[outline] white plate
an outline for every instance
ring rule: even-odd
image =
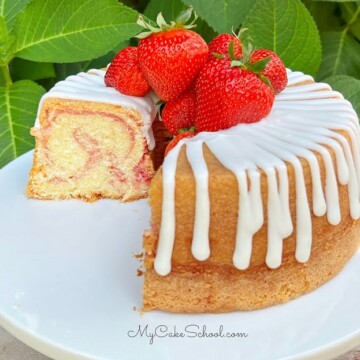
[[[24,194],[32,157],[30,152],[10,164],[0,172],[0,324],[22,341],[39,351],[55,359],[80,359],[135,360],[220,359],[270,360],[275,359],[330,359],[360,344],[360,252],[355,256],[340,275],[316,291],[286,304],[259,311],[230,313],[217,315],[191,315],[171,314],[155,311],[140,315],[133,307],[140,307],[142,280],[135,274],[139,264],[133,255],[141,251],[143,231],[149,227],[148,221],[150,212],[145,200],[127,204],[105,200],[90,204],[79,201],[65,201],[61,202],[28,200]],[[209,337],[193,337],[193,332],[198,326],[201,335],[205,325],[207,335],[218,332],[223,325],[223,333],[248,333],[246,338]],[[143,336],[129,337],[129,331],[137,331],[140,325],[142,329],[147,325],[148,334],[158,329],[158,335],[150,345],[150,337]],[[185,337],[170,337],[175,327],[178,333],[184,332]],[[166,325],[168,331],[159,333]]]

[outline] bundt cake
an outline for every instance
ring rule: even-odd
[[[288,84],[285,90],[276,96],[273,108],[269,116],[257,123],[237,125],[229,129],[216,132],[202,132],[189,139],[183,140],[167,155],[161,169],[154,175],[149,193],[153,227],[144,235],[145,261],[146,270],[143,293],[143,310],[160,309],[172,312],[220,312],[257,309],[285,302],[313,290],[338,274],[357,249],[360,241],[360,206],[359,197],[360,175],[359,128],[357,116],[350,103],[326,84],[314,82],[313,78],[302,73],[288,71]]]

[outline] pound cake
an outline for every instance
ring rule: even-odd
[[[168,25],[160,13],[157,19],[157,28],[140,17],[137,24],[145,28],[138,46],[121,50],[114,59],[104,79],[105,71],[95,70],[70,77],[59,83],[43,97],[39,107],[38,125],[31,131],[36,139],[34,161],[27,190],[29,196],[41,199],[58,199],[77,198],[89,200],[105,197],[127,201],[148,196],[151,209],[151,230],[144,234],[145,270],[143,292],[143,311],[157,309],[173,312],[221,312],[258,309],[285,302],[312,291],[338,274],[358,248],[360,240],[360,133],[357,115],[349,102],[326,84],[315,82],[313,78],[300,72],[287,70],[279,57],[268,49],[254,49],[245,28],[237,34],[220,34],[208,44],[196,33],[190,30],[195,24],[184,25],[192,16],[192,9],[188,9]],[[156,121],[152,129],[155,107],[150,95],[142,96],[150,88],[165,102],[162,113],[163,123]],[[153,131],[160,139],[155,150]]]
[[[359,134],[358,118],[350,103],[326,84],[314,82],[313,78],[302,73],[288,71],[288,84],[285,90],[276,96],[272,111],[266,118],[256,123],[239,125],[216,132],[202,132],[189,139],[182,140],[166,157],[162,167],[153,178],[149,193],[152,212],[152,229],[144,235],[145,261],[146,270],[143,293],[143,310],[160,309],[172,312],[220,312],[257,309],[285,302],[313,290],[338,274],[358,248],[360,239],[359,219],[360,215],[359,190],[360,181]]]
[[[151,126],[156,114],[155,106],[149,95],[145,97],[127,96],[111,87],[106,87],[104,80],[105,70],[92,70],[87,73],[80,73],[56,84],[40,101],[37,123],[30,133],[35,136],[36,144],[33,163],[27,188],[28,197],[40,199],[62,199],[77,198],[90,201],[105,197],[127,201],[146,197],[150,181],[154,173],[154,168],[151,153],[155,145]]]

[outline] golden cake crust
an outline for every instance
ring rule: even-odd
[[[252,256],[249,268],[245,270],[238,270],[234,267],[232,257],[234,252],[238,207],[238,186],[234,174],[223,166],[204,145],[204,153],[209,172],[209,190],[211,207],[210,224],[210,242],[211,254],[208,260],[201,262],[195,260],[191,253],[191,248],[195,211],[195,180],[183,147],[180,153],[177,164],[175,197],[176,231],[171,273],[166,276],[160,276],[153,270],[161,221],[162,191],[162,174],[160,170],[154,177],[150,190],[150,203],[152,210],[152,231],[144,236],[144,245],[146,253],[145,265],[146,269],[143,294],[144,310],[159,309],[177,312],[218,312],[257,309],[285,302],[313,290],[338,274],[359,246],[360,236],[359,221],[352,220],[349,210],[348,191],[346,186],[338,184],[342,219],[340,224],[335,226],[329,224],[326,216],[318,217],[312,213],[313,235],[312,250],[310,260],[304,264],[297,262],[295,255],[296,236],[294,231],[283,243],[282,265],[276,270],[269,269],[265,263],[267,247],[267,218],[261,229],[254,235]],[[291,164],[287,164],[289,183],[289,200],[294,229],[296,225],[296,208],[295,175]],[[306,160],[300,159],[303,170],[309,204],[313,204],[310,169]],[[267,185],[265,173],[261,173],[261,182],[264,214],[267,214]],[[320,167],[323,186],[325,185],[325,167],[321,156],[315,152]],[[340,133],[351,143],[349,136],[345,131]],[[335,163],[335,157],[332,149],[328,149]]]

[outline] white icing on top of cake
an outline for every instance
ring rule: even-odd
[[[156,109],[151,94],[144,97],[137,97],[125,95],[116,90],[115,88],[106,86],[104,81],[105,71],[93,69],[86,73],[82,72],[76,75],[72,75],[68,77],[63,81],[57,82],[52,89],[42,97],[39,105],[37,118],[34,127],[40,127],[39,116],[43,102],[49,98],[56,98],[96,102],[101,103],[106,103],[131,108],[137,111],[141,114],[143,125],[143,132],[149,148],[151,151],[155,146],[155,142],[152,130],[152,123],[156,115]]]
[[[191,252],[196,260],[203,261],[209,257],[211,252],[209,239],[210,205],[208,186],[208,170],[204,159],[202,145],[206,144],[213,154],[224,166],[235,174],[239,190],[239,206],[235,250],[233,254],[233,262],[235,267],[241,270],[249,268],[252,251],[252,239],[255,234],[264,224],[263,204],[261,194],[260,169],[265,173],[268,188],[267,207],[267,245],[266,263],[268,267],[274,269],[280,266],[282,261],[283,240],[295,231],[296,237],[295,259],[303,264],[310,258],[312,243],[312,226],[311,207],[315,217],[326,215],[329,223],[336,226],[341,220],[338,187],[338,183],[348,186],[348,191],[351,217],[357,220],[360,216],[360,134],[357,116],[350,103],[339,93],[331,90],[329,84],[315,83],[312,77],[299,72],[288,71],[288,86],[283,92],[277,95],[271,113],[262,121],[252,124],[241,124],[226,130],[215,132],[203,132],[190,139],[182,140],[166,157],[163,164],[163,189],[162,218],[157,252],[154,266],[157,273],[164,276],[170,273],[172,255],[175,238],[175,180],[177,161],[180,150],[185,145],[188,159],[193,171],[196,182],[195,220]],[[296,227],[295,230],[290,213],[289,190],[289,181],[286,162],[293,166],[295,177],[296,205]],[[308,201],[302,165],[299,158],[305,159],[309,165],[312,185],[312,205]],[[321,155],[325,169],[325,187],[322,186],[319,164],[315,152]],[[347,132],[351,140],[351,144],[339,131]],[[334,152],[336,160],[334,165],[329,149]]]

